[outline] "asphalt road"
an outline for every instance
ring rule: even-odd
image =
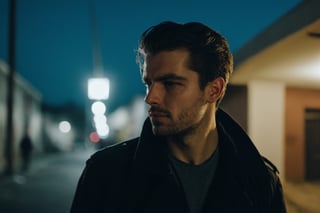
[[[70,153],[65,153],[57,155],[53,155],[33,161],[31,168],[27,175],[18,175],[8,178],[0,178],[0,213],[68,213],[79,177],[87,159],[95,151],[91,150],[85,151],[78,151]],[[320,199],[320,183],[290,183],[284,182],[284,189],[287,205],[287,213],[299,213],[303,212],[307,213],[320,212],[319,197]]]
[[[87,159],[92,152],[88,151],[75,151],[77,152],[67,153],[51,156],[46,158],[42,158],[33,163],[30,171],[25,175],[19,175],[17,174],[11,177],[3,178],[0,181],[0,213],[68,213],[79,177]]]

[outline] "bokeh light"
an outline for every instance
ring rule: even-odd
[[[91,106],[91,110],[94,115],[103,115],[106,111],[106,107],[104,103],[100,101],[95,101]]]
[[[98,143],[100,140],[100,138],[98,134],[96,133],[98,132],[91,132],[89,136],[90,141],[94,143]]]
[[[64,133],[66,133],[70,132],[71,128],[71,124],[67,121],[61,121],[59,124],[59,130]]]
[[[106,78],[90,78],[88,81],[88,98],[94,100],[105,100],[109,98],[109,80]]]

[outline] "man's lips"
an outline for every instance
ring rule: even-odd
[[[170,114],[166,111],[161,109],[157,109],[151,108],[148,112],[149,116],[152,117],[168,117],[169,115]]]
[[[163,112],[149,111],[149,116],[152,117],[167,117],[168,115],[168,114]]]

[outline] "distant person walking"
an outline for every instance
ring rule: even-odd
[[[22,161],[22,172],[27,172],[29,170],[31,159],[31,155],[33,147],[32,142],[29,135],[26,133],[23,137],[20,144],[20,148]]]

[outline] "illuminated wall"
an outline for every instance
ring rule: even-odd
[[[248,87],[248,129],[249,135],[253,140],[261,154],[266,157],[274,163],[280,172],[280,176],[283,176],[284,172],[284,119],[285,113],[284,111],[285,87],[284,83],[275,81],[270,81],[254,80],[249,82]]]
[[[16,168],[20,165],[19,150],[19,143],[25,131],[28,131],[33,143],[34,147],[34,152],[37,153],[42,151],[42,126],[41,103],[41,96],[39,92],[35,89],[25,80],[18,74],[16,73],[14,84],[14,105],[13,112],[14,110],[13,119],[13,139],[12,143],[13,151],[13,159],[14,167]],[[6,141],[6,131],[7,109],[7,66],[4,62],[0,60],[0,169],[4,168],[5,161],[4,152]]]

